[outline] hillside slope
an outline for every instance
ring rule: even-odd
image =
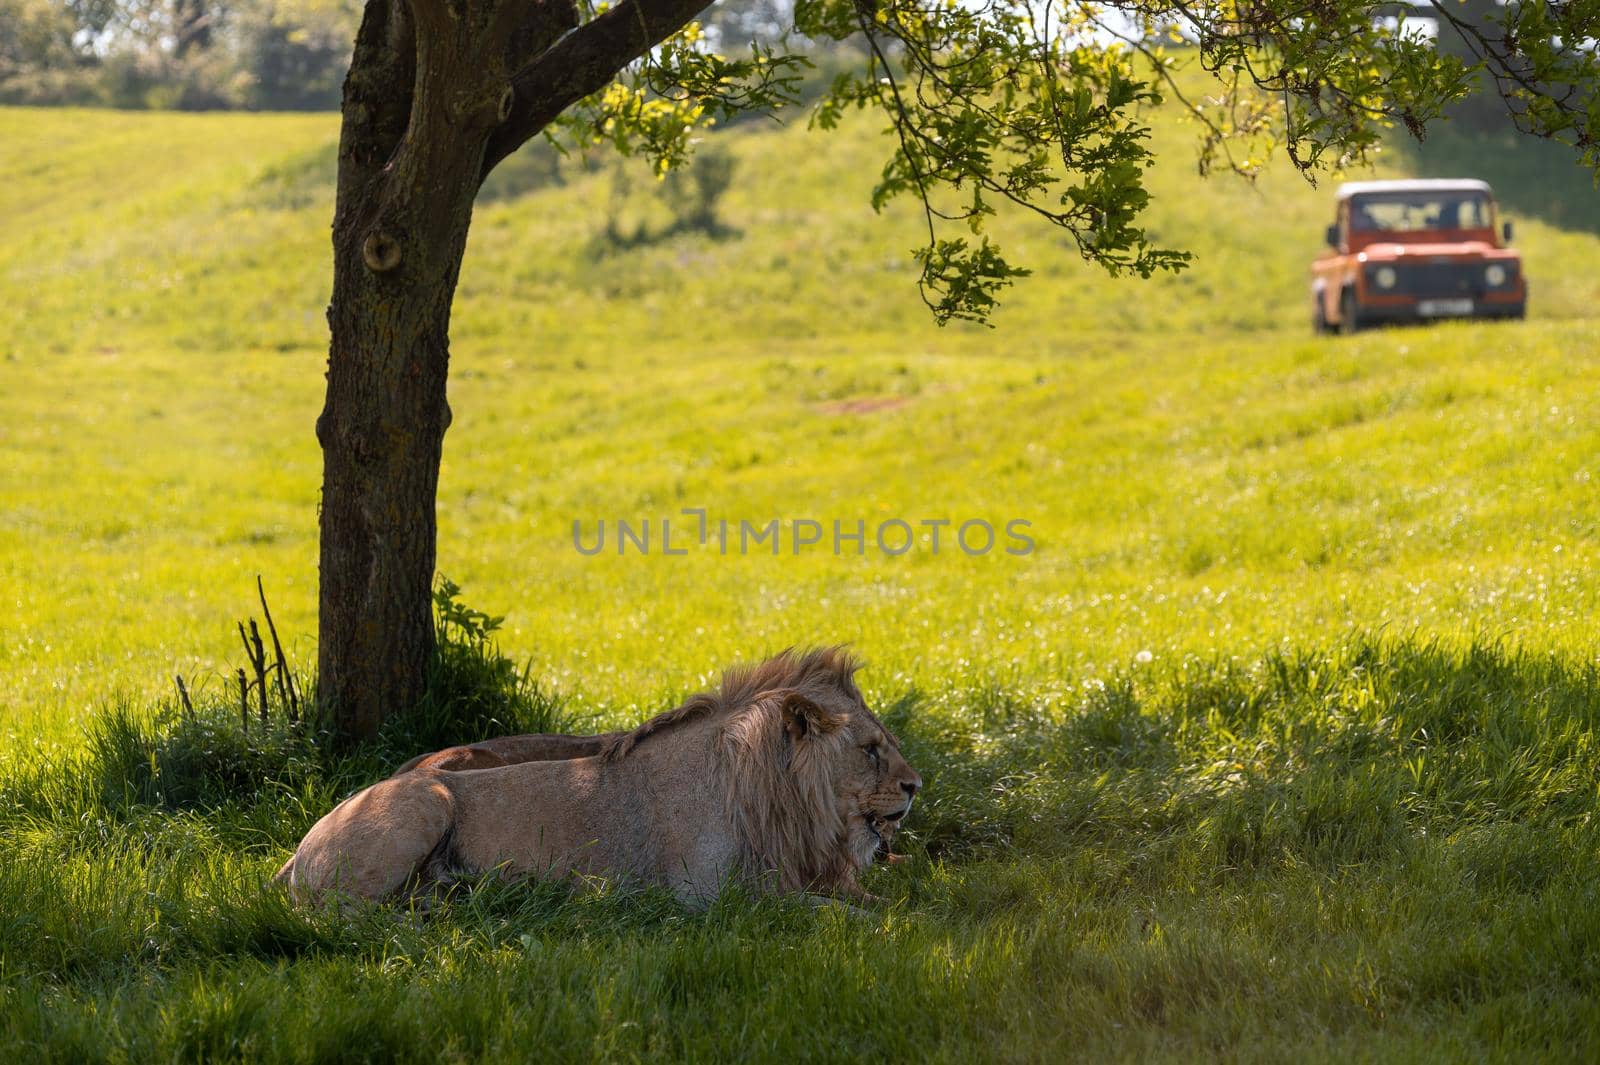
[[[441,569],[465,585],[468,600],[509,617],[506,644],[554,682],[624,716],[752,648],[851,639],[885,667],[937,675],[946,660],[1091,674],[1142,650],[1231,654],[1353,626],[1489,632],[1543,645],[1586,646],[1593,634],[1595,391],[1599,239],[1518,216],[1535,294],[1529,323],[1383,332],[1348,341],[1307,336],[1304,283],[1332,195],[1279,168],[1254,185],[1192,176],[1192,128],[1156,116],[1164,163],[1152,179],[1157,237],[1198,253],[1196,267],[1174,278],[1112,281],[1080,263],[1060,235],[1009,223],[999,235],[1035,274],[1010,293],[993,329],[932,326],[911,282],[917,219],[902,207],[874,217],[866,196],[883,151],[872,125],[858,123],[835,135],[751,123],[710,139],[737,160],[737,180],[720,211],[728,232],[619,247],[600,240],[607,217],[661,221],[649,179],[634,170],[631,198],[617,208],[610,164],[565,165],[562,178],[480,206],[455,316],[451,430],[441,491]],[[0,646],[0,730],[52,735],[113,691],[162,692],[175,669],[206,677],[231,658],[231,620],[249,610],[254,573],[264,574],[282,623],[308,658],[315,592],[315,508],[320,461],[310,430],[320,404],[335,120],[330,116],[179,115],[0,110],[0,187],[0,349],[7,386],[0,395],[0,564],[13,600]],[[887,521],[1026,519],[1039,549],[1027,556],[910,553],[837,559],[827,545],[800,553],[586,558],[572,546],[572,524],[672,518],[685,506],[732,520]]]

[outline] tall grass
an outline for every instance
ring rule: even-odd
[[[971,674],[967,685],[936,693],[904,688],[883,709],[928,785],[903,840],[909,863],[872,873],[869,886],[890,901],[865,918],[731,894],[704,914],[682,910],[668,895],[624,889],[574,894],[562,885],[485,883],[422,913],[380,908],[353,919],[296,911],[265,880],[303,831],[340,793],[386,770],[369,755],[287,760],[246,787],[163,755],[196,734],[181,722],[152,730],[162,790],[127,751],[125,717],[114,713],[76,759],[11,762],[0,785],[0,828],[10,853],[0,872],[1,1039],[67,1057],[417,1060],[513,1053],[595,1058],[818,1057],[1052,1058],[1071,1053],[1180,1060],[1199,1053],[1262,1058],[1577,1053],[1600,1037],[1596,829],[1600,669],[1485,642],[1459,650],[1427,639],[1367,637],[1240,662],[1196,658],[1098,680],[1042,686],[1025,676]],[[172,773],[190,782],[182,810]]]

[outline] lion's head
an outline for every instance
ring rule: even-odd
[[[869,865],[903,822],[923,781],[902,756],[897,740],[868,708],[853,678],[860,664],[841,646],[801,652],[787,650],[759,665],[728,670],[717,692],[703,694],[613,740],[603,756],[611,762],[625,757],[642,741],[678,722],[716,716],[714,769],[724,789],[725,811],[738,837],[748,873],[776,877],[778,890],[831,889],[854,891],[854,874]]]

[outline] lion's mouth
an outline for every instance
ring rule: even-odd
[[[872,857],[876,860],[889,860],[891,856],[891,849],[890,844],[879,827],[883,822],[876,818],[869,816],[864,819],[864,824],[873,838]]]
[[[875,858],[891,863],[897,860],[891,849],[891,841],[901,822],[910,810],[910,803],[898,810],[886,813],[863,813],[862,822],[875,840],[874,853]]]

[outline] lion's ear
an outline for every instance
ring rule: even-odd
[[[830,712],[795,689],[788,689],[777,694],[785,728],[792,739],[798,741],[810,736],[828,734],[843,726],[845,718]]]

